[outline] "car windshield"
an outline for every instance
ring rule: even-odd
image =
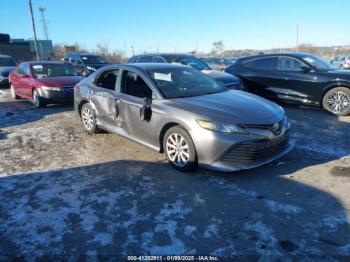
[[[210,70],[210,68],[206,63],[199,59],[195,57],[187,56],[183,56],[185,57],[180,57],[175,61],[178,63],[182,63],[180,64],[186,65],[201,71],[204,70]]]
[[[55,77],[66,76],[77,76],[77,74],[69,65],[63,64],[36,64],[31,66],[33,76],[37,78]]]
[[[81,56],[82,60],[84,63],[85,64],[103,64],[107,63],[104,59],[99,56],[91,55],[87,55],[85,56]]]
[[[16,63],[14,59],[10,57],[0,57],[0,66],[16,66]]]
[[[158,89],[160,90],[164,97],[169,99],[173,98],[177,98],[199,96],[211,94],[224,92],[228,90],[221,84],[213,80],[204,74],[195,70],[191,68],[165,68],[153,70],[148,71],[151,77],[155,83]]]
[[[306,55],[302,57],[302,61],[303,60],[308,63],[312,65],[312,66],[318,70],[323,71],[329,71],[336,70],[336,68],[331,64],[325,61],[318,57],[310,55]]]

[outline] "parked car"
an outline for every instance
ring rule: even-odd
[[[331,64],[338,69],[342,70],[345,69],[350,69],[350,56],[338,56],[340,57],[335,57],[331,60]]]
[[[270,54],[247,57],[240,59],[233,65],[226,69],[225,71],[240,77],[247,91],[254,93],[267,98],[275,99],[309,105],[321,106],[326,110],[336,115],[342,116],[350,114],[350,72],[339,71],[330,64],[315,56],[304,53],[283,53],[281,54]]]
[[[8,87],[9,85],[9,80],[8,80],[10,72],[15,69],[17,64],[16,63],[15,59],[10,56],[4,55],[0,55],[0,87]]]
[[[176,63],[192,67],[208,75],[215,80],[220,82],[224,84],[227,88],[237,90],[243,90],[244,88],[241,83],[240,79],[227,73],[211,69],[207,64],[200,59],[195,56],[186,54],[175,54],[171,53],[165,54],[151,54],[141,55],[135,56],[129,59],[128,63]]]
[[[64,61],[66,63],[67,63],[71,64],[74,69],[78,74],[83,76],[87,76],[99,69],[109,64],[107,61],[106,61],[101,57],[97,55],[86,53],[70,53],[65,56]]]
[[[190,171],[199,166],[225,171],[233,171],[252,168],[272,161],[287,153],[293,147],[289,140],[290,124],[283,109],[274,103],[249,93],[235,90],[230,90],[199,71],[187,66],[172,64],[156,64],[146,63],[142,64],[114,65],[103,68],[80,82],[75,89],[75,109],[81,119],[83,127],[89,134],[97,132],[99,128],[121,135],[165,154],[173,167],[182,171]]]
[[[77,75],[77,74],[70,65],[57,62],[45,62],[41,61],[39,62],[26,62],[19,64],[15,70],[11,72],[9,80],[10,84],[11,95],[14,99],[25,98],[33,101],[33,104],[37,107],[41,107],[52,102],[58,102],[73,101],[73,89],[76,84],[84,78]]]
[[[234,63],[230,60],[226,58],[208,57],[204,57],[206,58],[200,58],[204,61],[212,68],[216,70],[222,71],[227,67],[233,64]]]

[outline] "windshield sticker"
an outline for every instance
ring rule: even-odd
[[[154,75],[154,79],[156,80],[160,80],[170,82],[172,81],[171,74],[167,74],[159,73],[155,72]]]
[[[33,69],[38,70],[43,70],[43,66],[41,65],[33,65]]]
[[[86,57],[82,57],[83,60],[88,60],[88,58]]]

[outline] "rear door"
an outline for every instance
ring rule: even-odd
[[[280,77],[276,73],[276,57],[259,57],[257,58],[253,58],[249,60],[242,62],[241,67],[237,73],[237,74],[242,80],[244,84],[246,89],[250,92],[260,95],[260,96],[272,98],[275,97],[275,93],[271,89],[273,86],[273,82],[278,81]]]
[[[116,87],[118,83],[120,76],[120,69],[112,69],[104,71],[98,75],[90,88],[90,100],[93,105],[96,112],[96,116],[99,124],[106,127],[107,129],[111,129],[114,131],[121,128],[121,121],[119,111],[116,105],[116,101],[118,98],[118,94],[116,91]]]
[[[16,80],[16,91],[18,94],[18,95],[31,99],[32,97],[32,86],[30,74],[29,65],[27,64],[20,64],[18,68]]]

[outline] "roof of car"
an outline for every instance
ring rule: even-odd
[[[64,64],[64,63],[57,61],[26,61],[28,62],[23,62],[31,65],[47,64]]]
[[[311,55],[306,53],[300,52],[287,52],[285,53],[279,53],[261,54],[252,56],[248,56],[240,58],[239,60],[245,60],[255,58],[259,58],[275,56],[285,56],[298,57],[302,57],[306,55]]]
[[[181,68],[189,68],[186,66],[178,64],[164,63],[132,63],[130,64],[117,64],[104,67],[105,68],[111,68],[120,67],[128,69],[128,68],[133,69],[135,69],[143,71],[153,70],[162,69]]]
[[[148,53],[146,54],[142,54],[133,56],[133,57],[148,56],[195,56],[191,54],[181,53]]]

